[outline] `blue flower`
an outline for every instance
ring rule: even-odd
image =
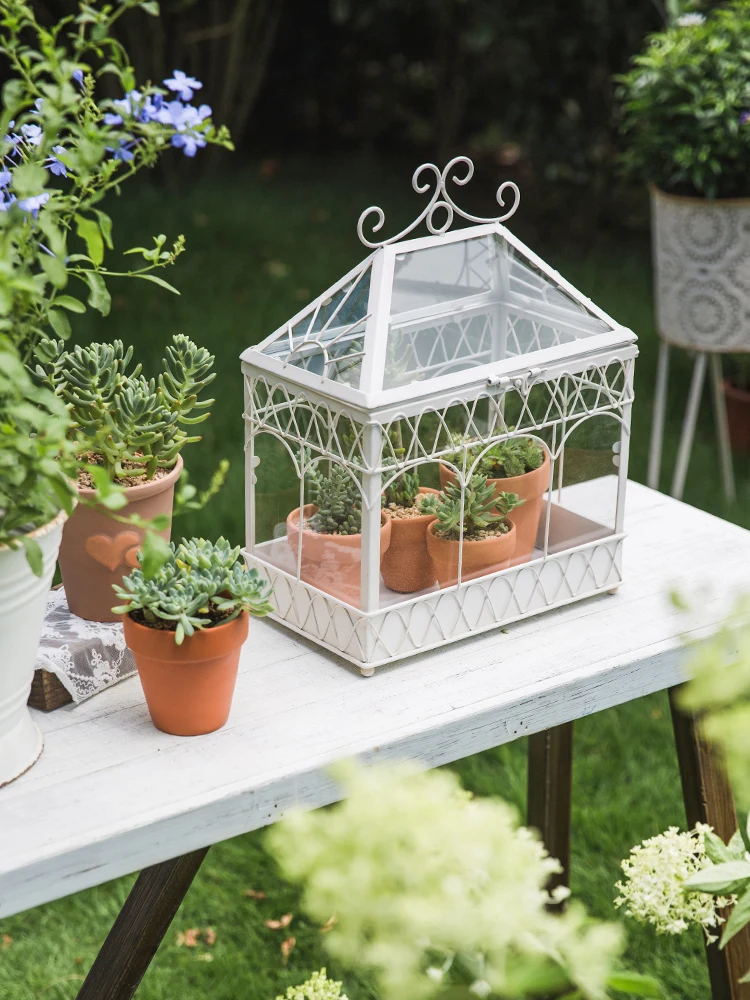
[[[36,196],[32,196],[18,201],[18,205],[23,211],[30,212],[35,219],[41,207],[49,200],[50,196],[49,192],[43,192]]]
[[[106,112],[103,117],[104,124],[111,126],[115,126],[119,125],[123,123],[123,119],[121,115],[110,112]]]
[[[44,161],[44,165],[47,166],[51,173],[56,176],[62,176],[67,177],[67,170],[65,164],[58,157],[66,152],[65,147],[58,145],[53,147],[52,152],[57,155],[51,155]]]
[[[3,190],[0,190],[0,211],[7,212],[11,205],[15,203],[17,200],[15,196],[10,194]]]
[[[144,97],[140,91],[133,89],[122,99],[113,101],[112,106],[118,111],[104,113],[103,120],[106,125],[115,126],[123,124],[124,117],[133,117],[143,123],[148,123],[155,117],[162,104],[161,95],[154,95],[153,99],[148,96]]]
[[[84,84],[84,73],[82,69],[76,68],[71,75],[73,80],[77,82],[81,88],[81,89],[85,89]]]
[[[750,111],[746,111],[741,114],[739,120],[740,124],[745,125],[750,121]]]
[[[173,77],[162,81],[168,89],[178,94],[179,98],[183,101],[188,101],[192,100],[195,91],[202,89],[203,84],[194,78],[187,76],[182,70],[174,70]]]
[[[35,100],[34,105],[35,110],[29,113],[33,115],[37,115],[41,114],[43,105],[43,98],[40,97]]]
[[[198,133],[192,132],[186,132],[182,133],[177,133],[172,136],[171,145],[176,148],[182,148],[186,156],[190,157],[194,157],[198,148],[202,148],[206,146],[206,141],[204,137]]]
[[[112,153],[114,159],[124,162],[129,162],[133,160],[135,154],[131,151],[137,140],[130,141],[125,138],[121,138],[119,148],[114,148],[109,146],[105,147],[107,151]]]
[[[11,182],[12,178],[11,172],[6,169],[0,169],[0,189],[7,188]]]
[[[30,145],[35,146],[39,145],[43,139],[43,135],[41,127],[35,124],[25,124],[21,126],[21,132],[25,141]]]

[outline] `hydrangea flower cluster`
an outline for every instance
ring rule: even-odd
[[[285,995],[279,995],[275,1000],[348,1000],[345,994],[341,993],[342,982],[327,980],[325,967],[318,972],[313,972],[310,978],[304,983],[298,986],[288,988]]]
[[[324,921],[336,912],[336,926],[326,934],[326,946],[343,964],[371,969],[383,1000],[426,1000],[452,990],[468,990],[480,997],[529,995],[521,984],[543,983],[549,993],[562,995],[573,983],[583,997],[605,1000],[607,981],[623,944],[620,927],[591,920],[581,906],[571,905],[563,915],[547,912],[550,897],[545,887],[551,874],[560,870],[559,862],[549,857],[535,834],[519,825],[514,810],[501,800],[470,798],[450,772],[419,773],[410,765],[362,768],[352,764],[333,772],[347,796],[341,804],[328,810],[292,815],[268,831],[267,842],[287,877],[304,885],[303,905],[313,919]]]
[[[714,897],[701,893],[687,893],[684,886],[687,879],[712,865],[706,851],[705,836],[712,828],[704,824],[697,824],[694,830],[681,833],[676,826],[633,847],[628,858],[621,862],[625,880],[615,885],[620,894],[615,900],[615,905],[623,908],[627,915],[644,924],[651,924],[658,934],[679,935],[691,926],[701,926],[708,942],[716,941],[717,935],[711,932],[724,922],[717,910],[732,903],[730,898]]]

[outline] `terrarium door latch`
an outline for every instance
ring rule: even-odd
[[[530,390],[532,382],[542,375],[542,368],[530,368],[526,373],[516,376],[500,376],[490,375],[487,379],[488,385],[504,388],[513,385],[525,396]]]

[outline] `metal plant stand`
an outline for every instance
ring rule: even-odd
[[[692,450],[707,366],[709,366],[718,446],[724,492],[727,500],[735,500],[736,493],[725,400],[723,390],[722,364],[720,354],[701,351],[696,354],[670,494],[677,499],[682,499],[688,467]],[[670,345],[664,341],[660,344],[649,458],[648,484],[651,488],[658,489],[660,475],[667,396]]]

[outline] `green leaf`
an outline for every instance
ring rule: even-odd
[[[736,884],[741,884],[750,878],[750,864],[746,861],[732,861],[709,867],[686,879],[683,885],[686,890],[713,893],[729,893],[733,891],[730,887]]]
[[[140,552],[141,568],[146,579],[152,578],[171,556],[171,550],[167,541],[153,531],[150,530],[146,532]]]
[[[158,0],[145,0],[147,1],[141,4],[141,9],[151,16],[159,16],[160,12],[160,8]]]
[[[90,290],[90,294],[88,300],[90,306],[100,312],[102,316],[107,316],[111,308],[111,297],[103,278],[99,273],[92,271],[84,271],[81,276],[88,283]]]
[[[144,280],[150,281],[177,295],[181,294],[179,291],[163,279],[157,276],[150,274],[134,274],[133,277],[137,277]]]
[[[110,250],[114,248],[112,237],[112,220],[107,214],[100,210],[96,209],[94,210],[98,220],[100,229],[106,245]]]
[[[750,888],[739,898],[732,911],[725,925],[720,944],[720,948],[724,948],[729,941],[750,922]]]
[[[634,972],[626,971],[620,971],[610,975],[606,984],[613,990],[630,993],[637,996],[650,997],[658,997],[662,995],[661,985],[655,978]]]
[[[68,295],[59,295],[54,300],[55,306],[64,308],[73,313],[82,314],[86,312],[86,307],[80,300]]]
[[[77,227],[77,233],[86,243],[88,253],[92,261],[98,266],[103,262],[104,256],[104,244],[101,231],[98,224],[94,221],[76,214],[75,219]]]
[[[51,256],[45,253],[41,253],[38,258],[42,268],[52,284],[57,288],[63,288],[67,284],[68,276],[65,265],[62,260],[55,256]]]
[[[47,318],[52,328],[59,338],[63,340],[67,340],[71,336],[72,332],[70,322],[67,316],[64,312],[54,309],[49,309]]]
[[[12,172],[12,187],[15,194],[20,199],[40,194],[47,182],[48,178],[47,172],[41,165],[33,163],[24,163],[15,168]]]
[[[166,530],[170,527],[171,520],[168,514],[158,514],[151,519],[149,523],[150,529],[156,532],[161,532]]]
[[[704,835],[704,842],[708,858],[716,865],[742,859],[742,854],[737,858],[730,849],[716,834],[711,831],[707,831]]]
[[[25,550],[26,558],[29,566],[33,574],[37,577],[41,577],[43,572],[43,556],[41,548],[36,541],[28,536],[22,536],[20,540]]]

